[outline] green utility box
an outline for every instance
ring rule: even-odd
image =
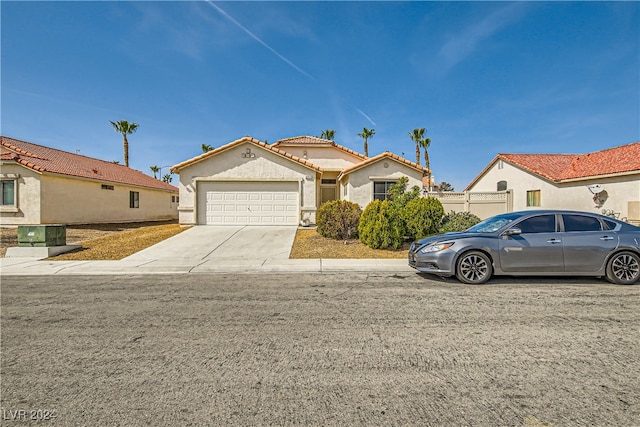
[[[49,224],[45,225],[34,225],[18,226],[18,247],[39,247],[62,246],[66,245],[66,225],[60,224]]]

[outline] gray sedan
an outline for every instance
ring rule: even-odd
[[[609,281],[619,284],[632,284],[640,279],[640,227],[605,216],[585,212],[553,210],[536,210],[506,213],[489,218],[464,231],[433,236],[413,242],[408,253],[409,265],[421,272],[447,277],[455,275],[461,282],[472,284],[483,284],[493,275],[515,275],[584,276],[606,277]]]

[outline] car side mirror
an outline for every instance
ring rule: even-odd
[[[519,235],[522,233],[521,229],[517,228],[509,228],[511,229],[507,229],[503,234],[504,236]]]

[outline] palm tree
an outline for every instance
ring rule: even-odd
[[[364,153],[367,158],[368,156],[368,139],[374,135],[375,133],[375,129],[369,129],[365,128],[363,128],[363,132],[358,134],[358,136],[362,137],[364,141]]]
[[[202,144],[201,146],[203,154],[213,150],[213,147],[210,145],[206,144]]]
[[[443,181],[439,184],[438,188],[439,186],[440,191],[448,192],[452,192],[455,191],[453,186],[449,183],[445,181]]]
[[[420,145],[424,150],[425,167],[427,168],[428,172],[428,186],[429,192],[431,189],[431,177],[432,177],[430,165],[430,160],[428,152],[428,149],[431,143],[431,139],[429,138],[425,138],[420,141]]]
[[[331,129],[321,130],[321,138],[328,140],[333,140],[335,136],[336,131]]]
[[[412,132],[408,132],[409,137],[415,142],[416,146],[416,162],[419,166],[420,164],[420,147],[422,146],[422,142],[425,131],[425,128],[415,128]]]
[[[152,166],[150,166],[150,170],[153,172],[154,178],[158,179],[157,178],[157,174],[160,170],[160,167],[156,165]]]
[[[166,183],[171,183],[172,179],[172,174],[166,174],[162,176],[162,181]]]
[[[124,162],[126,167],[130,166],[129,165],[129,148],[128,144],[127,135],[134,133],[137,129],[139,125],[135,123],[122,120],[116,122],[110,121],[111,124],[116,132],[123,134],[124,144]]]

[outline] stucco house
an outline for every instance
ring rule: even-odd
[[[603,210],[611,211],[632,222],[640,221],[640,141],[586,154],[498,154],[467,187],[467,191],[501,191],[509,189],[513,191],[513,210],[528,209],[534,207],[571,209],[601,213]]]
[[[336,199],[343,199],[357,203],[363,208],[374,199],[387,198],[389,186],[403,176],[409,177],[409,188],[415,185],[422,186],[422,180],[427,170],[423,167],[389,152],[385,152],[370,158],[360,153],[337,144],[333,141],[310,136],[302,136],[284,139],[271,144],[246,136],[174,166],[170,170],[180,175],[179,186],[180,195],[179,220],[180,224],[235,225],[295,225],[305,218],[314,223],[316,210],[325,202]]]
[[[0,208],[0,218],[2,225],[41,224],[72,224],[168,220],[177,218],[178,188],[138,171],[118,164],[6,137],[0,136],[0,181],[2,198]]]

